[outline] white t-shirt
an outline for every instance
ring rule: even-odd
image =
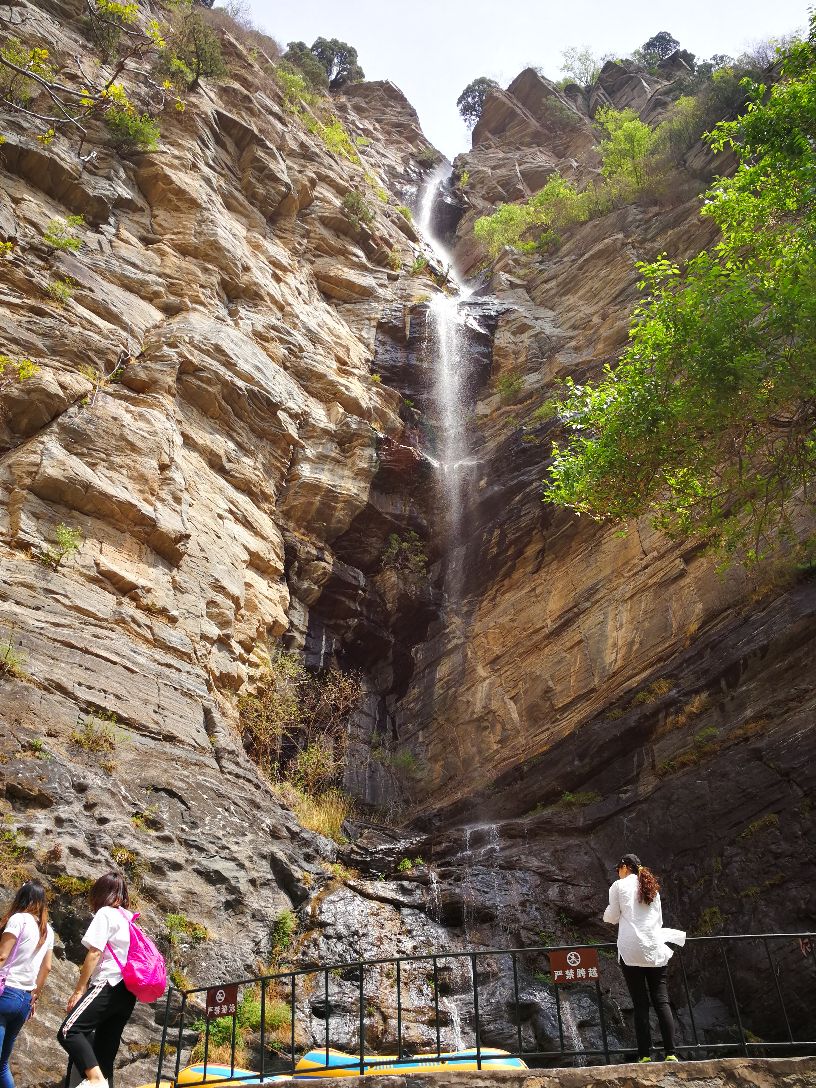
[[[52,928],[48,924],[46,937],[41,946],[37,947],[40,937],[39,923],[30,913],[16,913],[9,918],[3,934],[13,934],[16,940],[19,935],[16,951],[12,950],[9,954],[14,956],[10,968],[6,973],[6,964],[0,970],[5,976],[7,986],[28,991],[34,990],[40,966],[47,952],[53,948],[54,936]]]
[[[638,900],[639,884],[637,874],[632,873],[612,883],[609,891],[609,904],[603,916],[604,921],[619,924],[617,946],[620,957],[627,966],[646,967],[660,967],[668,963],[673,953],[665,941],[681,945],[685,943],[685,934],[681,931],[663,928],[662,909],[659,893],[650,904]]]
[[[130,936],[128,921],[133,918],[133,913],[128,910],[106,906],[99,909],[95,914],[82,939],[82,944],[88,949],[93,948],[104,952],[90,979],[90,984],[95,985],[106,983],[112,986],[117,985],[122,979],[121,970],[107,945],[110,944],[122,965],[126,962],[129,950]]]

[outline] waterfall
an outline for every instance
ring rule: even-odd
[[[455,287],[456,294],[441,292],[433,296],[428,308],[426,341],[427,355],[432,362],[437,438],[435,454],[442,509],[444,513],[444,535],[446,559],[445,589],[448,605],[455,611],[461,590],[463,574],[463,541],[462,520],[467,469],[471,463],[468,459],[466,392],[467,363],[465,334],[466,317],[461,304],[472,292],[458,276],[453,266],[452,256],[432,229],[432,212],[439,190],[450,174],[449,164],[444,163],[436,168],[424,186],[419,204],[417,223],[429,248],[445,272],[447,283]]]
[[[583,1066],[587,1064],[587,1059],[579,1054],[584,1048],[568,995],[561,999],[561,1016],[564,1033],[572,1049],[579,1052],[574,1061],[576,1065]]]
[[[464,394],[464,320],[459,308],[459,298],[439,293],[433,297],[428,310],[428,339],[434,366],[434,389],[439,431],[436,455],[446,518],[445,531],[449,553],[460,545],[463,492],[463,479],[467,453],[466,424],[463,400]]]
[[[431,867],[429,870],[429,885],[427,899],[426,910],[427,916],[438,923],[441,919],[441,891],[438,877],[435,870]]]
[[[452,997],[444,996],[440,998],[440,1004],[448,1011],[450,1018],[450,1040],[449,1049],[452,1051],[459,1051],[464,1049],[464,1043],[462,1033],[461,1019],[458,1007]]]
[[[434,170],[423,187],[418,206],[417,225],[426,243],[444,270],[448,280],[454,284],[457,292],[463,298],[469,297],[472,291],[459,277],[453,265],[452,255],[445,245],[435,234],[432,227],[433,210],[439,191],[451,173],[451,166],[444,161]]]

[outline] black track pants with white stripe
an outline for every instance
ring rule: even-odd
[[[84,1076],[87,1070],[98,1065],[111,1086],[113,1085],[113,1067],[123,1031],[134,1009],[136,999],[121,980],[117,985],[111,986],[105,983],[90,986],[68,1015],[59,1030],[57,1037],[60,1044],[67,1052],[73,1064]]]

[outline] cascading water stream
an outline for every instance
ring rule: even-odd
[[[445,590],[449,613],[455,610],[462,588],[462,524],[465,486],[468,466],[467,421],[465,402],[467,366],[465,332],[466,321],[461,304],[473,292],[456,274],[450,253],[434,232],[432,222],[434,205],[441,187],[450,173],[450,166],[442,163],[428,179],[421,196],[417,224],[430,248],[445,272],[447,282],[456,288],[456,294],[438,293],[431,300],[427,313],[428,347],[433,366],[433,383],[438,435],[436,457],[443,503],[446,564]]]

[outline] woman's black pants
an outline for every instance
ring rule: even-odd
[[[621,965],[634,1008],[634,1024],[639,1058],[651,1056],[650,1000],[655,1009],[660,1027],[665,1054],[674,1054],[674,1023],[668,995],[667,982],[668,965],[660,967],[631,967],[621,961]]]
[[[123,1031],[133,1011],[136,999],[121,980],[117,985],[111,986],[106,983],[90,986],[68,1015],[58,1031],[58,1041],[68,1054],[74,1066],[78,1068],[84,1077],[87,1070],[99,1066],[104,1077],[113,1085],[114,1062],[118,1051]]]

